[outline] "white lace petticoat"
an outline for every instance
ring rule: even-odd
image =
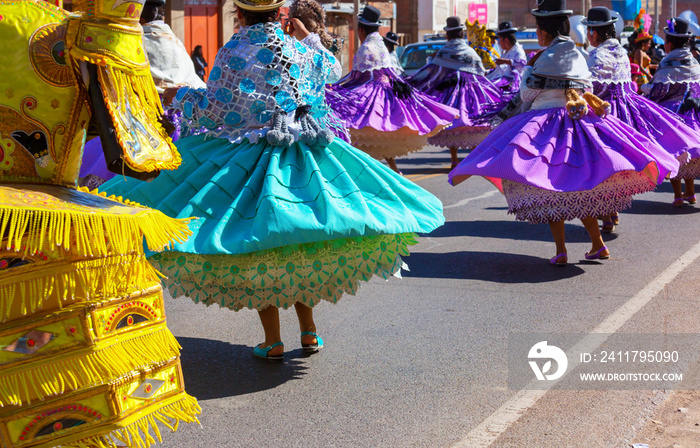
[[[485,126],[474,126],[466,127],[461,127],[444,129],[436,135],[428,138],[428,144],[442,147],[463,149],[466,148],[473,149],[487,137],[491,131],[491,127]]]
[[[674,179],[692,179],[700,177],[700,159],[696,158],[697,159],[692,159],[687,163],[681,165],[679,169],[678,174]]]
[[[405,127],[393,132],[379,131],[371,127],[367,127],[360,129],[350,129],[351,140],[353,146],[365,152],[376,159],[381,160],[387,158],[398,157],[421,149],[428,144],[428,137],[442,130],[445,126],[440,126],[430,134],[420,135],[417,132]]]
[[[632,196],[638,194],[654,190],[656,185],[651,179],[643,174],[632,171],[623,171],[615,174],[591,190],[564,192],[552,191],[504,179],[502,183],[504,192],[509,208],[509,213],[515,214],[516,219],[533,223],[544,223],[609,215],[630,207],[632,203]]]

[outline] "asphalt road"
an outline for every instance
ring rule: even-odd
[[[363,286],[356,296],[346,296],[336,305],[324,303],[315,308],[317,326],[327,345],[320,353],[307,358],[301,353],[295,312],[282,312],[282,334],[287,352],[285,364],[272,364],[252,357],[252,347],[264,339],[256,311],[237,312],[196,304],[185,298],[165,299],[169,326],[183,347],[182,362],[188,392],[198,398],[203,410],[200,426],[184,424],[176,434],[165,434],[165,447],[191,448],[244,447],[426,447],[481,446],[467,437],[519,392],[507,387],[507,341],[510,333],[585,333],[591,331],[700,242],[700,206],[673,209],[670,183],[666,182],[654,192],[639,196],[631,209],[622,213],[617,233],[606,237],[612,258],[602,262],[580,262],[590,243],[580,221],[566,224],[570,266],[563,268],[550,267],[547,260],[556,254],[548,226],[517,222],[507,211],[505,199],[485,180],[475,177],[454,188],[447,183],[448,153],[432,147],[397,161],[404,174],[439,197],[445,205],[446,225],[421,239],[406,261],[411,269],[400,279],[375,279]],[[520,413],[520,418],[493,435],[493,447],[624,447],[669,394],[665,391],[551,391]],[[622,324],[622,332],[699,332],[698,305],[700,261],[692,260],[645,305]]]

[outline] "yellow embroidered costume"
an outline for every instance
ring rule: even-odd
[[[466,26],[466,36],[470,46],[474,49],[481,58],[483,65],[486,70],[490,70],[496,66],[495,61],[498,57],[491,43],[491,39],[487,35],[487,29],[485,25],[480,25],[478,20],[471,22],[467,19],[465,22]]]
[[[141,178],[153,177],[150,171],[178,167],[180,159],[159,121],[162,112],[142,47],[138,19],[142,4],[126,0],[92,0],[75,8],[87,12],[72,15],[43,1],[0,0],[0,70],[3,80],[0,99],[0,444],[3,448],[147,446],[161,438],[156,421],[176,430],[179,421],[194,422],[200,410],[195,399],[185,394],[177,342],[166,326],[159,275],[144,258],[143,239],[153,251],[187,238],[187,223],[166,217],[158,211],[75,187],[88,126],[95,119],[100,134],[110,142],[114,167]]]

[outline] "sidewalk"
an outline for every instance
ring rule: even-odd
[[[633,444],[646,444],[650,448],[692,448],[700,446],[700,391],[676,391],[671,393],[670,397],[660,408],[655,415],[635,436],[631,445],[637,448],[645,446]]]

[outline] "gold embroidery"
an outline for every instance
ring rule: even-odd
[[[62,87],[70,86],[73,82],[70,69],[66,63],[66,54],[65,43],[66,27],[58,23],[54,23],[45,25],[37,30],[31,38],[28,47],[31,62],[34,69],[39,76],[51,85]]]
[[[15,142],[10,138],[3,138],[2,132],[0,135],[0,170],[6,171],[11,169],[14,164],[14,158],[10,155],[14,152],[15,146]]]

